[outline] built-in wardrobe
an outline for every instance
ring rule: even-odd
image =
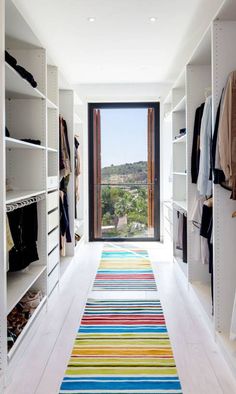
[[[213,212],[211,225],[212,230],[209,242],[212,251],[211,260],[205,261],[203,254],[199,253],[199,240],[205,242],[199,234],[202,230],[196,226],[196,221],[202,227],[202,217],[198,221],[199,212],[196,207],[196,200],[199,196],[202,180],[195,176],[196,146],[200,144],[200,155],[204,155],[203,150],[210,144],[208,149],[212,154],[212,145],[216,140],[218,145],[222,139],[214,139],[215,133],[224,111],[224,95],[231,73],[236,70],[236,53],[235,49],[236,33],[236,1],[226,0],[197,46],[184,69],[165,100],[164,106],[163,132],[171,139],[170,150],[172,154],[172,200],[164,202],[164,217],[165,239],[173,244],[174,262],[182,282],[194,296],[203,316],[228,363],[236,376],[236,359],[235,322],[236,266],[235,262],[236,250],[236,201],[231,198],[232,191],[210,180],[210,170],[207,179],[211,191],[202,193],[209,194],[203,203]],[[201,127],[207,116],[207,107],[210,133],[204,141],[198,140],[196,131],[200,112],[201,122]]]
[[[75,257],[79,259],[79,249],[83,241],[83,194],[82,159],[83,153],[82,124],[78,115],[78,107],[81,103],[70,86],[64,83],[57,67],[50,58],[45,47],[34,33],[20,12],[11,0],[6,1],[0,0],[0,132],[0,185],[0,335],[0,392],[7,383],[10,375],[23,355],[28,343],[40,323],[50,311],[49,307],[60,288],[60,283]],[[70,165],[67,201],[71,240],[65,246],[65,251],[61,257],[62,211],[60,196],[62,172],[60,164],[62,153],[61,149],[63,137],[59,125],[62,116],[67,126],[68,145],[70,152]]]

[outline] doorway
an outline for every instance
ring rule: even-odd
[[[88,104],[89,118],[89,241],[160,241],[160,177],[159,128],[160,110],[159,103],[92,103]]]

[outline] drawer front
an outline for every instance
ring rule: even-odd
[[[53,250],[48,257],[48,273],[50,274],[54,268],[59,262],[60,257],[59,256],[59,248],[57,245],[56,249]]]
[[[56,285],[59,281],[59,263],[50,274],[48,277],[48,294],[50,294]]]
[[[48,235],[48,252],[49,254],[52,250],[53,249],[59,244],[59,229],[57,228]]]
[[[56,228],[59,224],[59,213],[58,209],[48,214],[48,232],[49,232]]]
[[[58,187],[58,177],[56,176],[49,176],[47,179],[47,185],[48,189],[58,188],[56,187]]]
[[[56,192],[49,193],[47,197],[48,205],[48,212],[58,207],[59,205],[59,195],[58,191],[54,191]]]

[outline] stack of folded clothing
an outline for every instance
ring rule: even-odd
[[[34,79],[33,75],[29,72],[23,67],[17,64],[17,61],[9,52],[5,51],[5,59],[8,64],[12,67],[20,74],[22,78],[27,80],[31,85],[34,89],[35,88],[37,87],[37,83]]]
[[[25,295],[14,308],[10,313],[7,318],[8,324],[8,351],[12,347],[20,334],[26,325],[28,321],[36,309],[39,305],[43,297],[41,291],[28,291]]]

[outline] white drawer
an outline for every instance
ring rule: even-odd
[[[57,246],[50,254],[48,257],[48,273],[50,274],[51,272],[54,268],[59,262],[60,257],[59,256],[59,247]]]
[[[59,195],[58,191],[54,191],[56,192],[49,193],[47,196],[48,208],[48,212],[58,207],[59,205]]]
[[[47,188],[50,189],[57,188],[59,183],[58,181],[58,177],[56,176],[49,176],[47,179]]]
[[[50,274],[48,277],[48,294],[50,294],[56,285],[59,281],[59,263]]]
[[[58,209],[48,214],[48,232],[50,232],[54,229],[59,225],[59,213]]]
[[[57,228],[48,235],[48,252],[49,254],[52,250],[53,249],[59,244],[59,228]]]

